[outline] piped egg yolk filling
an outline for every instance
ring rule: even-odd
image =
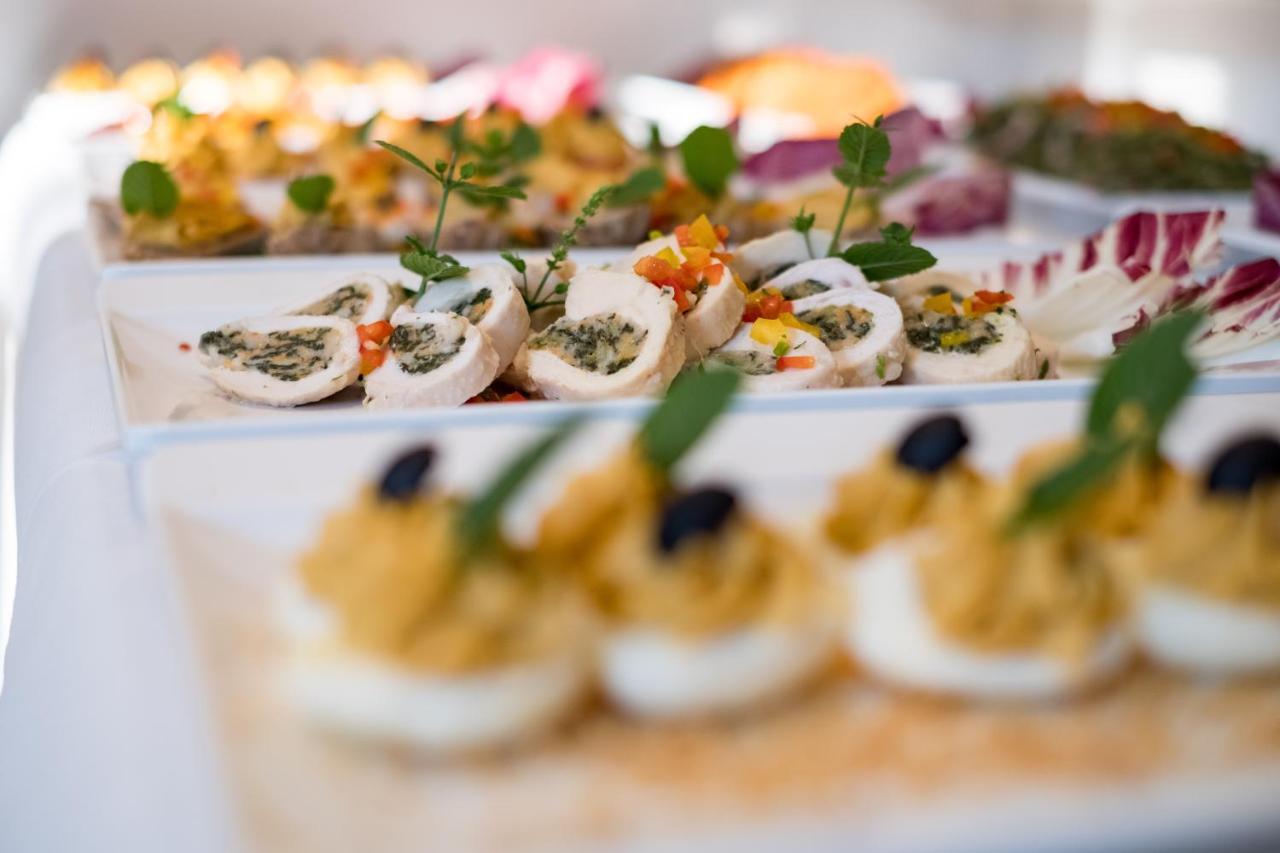
[[[700,637],[741,628],[768,625],[811,625],[820,602],[818,576],[807,553],[758,521],[739,513],[718,531],[696,535],[678,543],[672,552],[666,554],[657,547],[657,510],[638,507],[626,513],[610,534],[586,555],[585,585],[597,607],[606,617],[618,623],[655,628],[687,636]]]
[[[1080,661],[1123,614],[1127,603],[1124,591],[1113,570],[1112,553],[1107,544],[1093,537],[1077,535],[1069,526],[1053,524],[1006,536],[1002,524],[1014,502],[984,497],[962,514],[942,517],[933,528],[917,559],[917,572],[925,605],[938,632],[963,645],[987,652],[1038,651],[1072,661]]]
[[[899,465],[891,452],[883,452],[865,468],[844,477],[836,484],[834,504],[822,524],[829,541],[848,554],[865,552],[890,539],[930,525],[940,519],[954,515],[964,515],[972,498],[982,487],[982,477],[962,462],[952,464],[936,475],[926,475]]]
[[[574,593],[561,577],[542,568],[533,555],[521,554],[501,543],[476,556],[464,558],[456,532],[458,503],[450,498],[418,497],[406,502],[381,500],[373,489],[366,489],[352,507],[333,514],[326,522],[317,543],[300,559],[299,569],[306,591],[336,612],[342,643],[353,649],[415,670],[453,674],[537,659],[561,652],[576,639],[580,626]]]
[[[1145,544],[1142,565],[1148,579],[1168,583],[1223,601],[1280,609],[1280,484],[1258,488],[1248,495],[1214,495],[1188,489],[1162,507],[1152,523]]]
[[[567,564],[577,565],[581,554],[593,543],[608,537],[628,509],[638,506],[652,507],[656,504],[665,486],[661,477],[643,458],[638,449],[632,446],[612,458],[602,465],[573,479],[553,508],[543,516],[539,532],[539,551],[559,558]]]

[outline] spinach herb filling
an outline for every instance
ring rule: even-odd
[[[439,368],[457,355],[465,339],[461,334],[447,340],[434,325],[413,326],[408,324],[395,327],[389,339],[390,349],[403,371],[415,375],[425,374]]]
[[[796,300],[830,291],[831,287],[824,283],[809,278],[804,281],[793,283],[780,289],[781,296],[787,300]]]
[[[919,312],[905,316],[905,332],[910,345],[925,352],[975,354],[1001,340],[1001,335],[994,325],[981,315],[939,314],[932,312]],[[1005,309],[997,308],[994,313],[1001,314]]]
[[[473,324],[478,324],[486,315],[492,304],[492,291],[488,288],[481,288],[473,294],[461,299],[444,309],[445,311],[457,314],[463,317]]]
[[[282,381],[290,382],[297,381],[327,368],[332,360],[339,336],[338,330],[326,328],[305,328],[293,330],[269,332],[264,334],[251,333],[240,330],[227,331],[217,330],[203,333],[197,346],[206,354],[217,354],[229,362],[228,366],[257,371]]]
[[[364,312],[370,300],[370,295],[364,286],[352,284],[343,286],[314,303],[293,313],[297,315],[324,316],[333,316],[354,321]]]
[[[529,348],[533,350],[547,350],[563,360],[583,370],[606,375],[612,375],[624,369],[634,362],[647,335],[647,330],[637,328],[634,324],[614,313],[577,320],[562,317],[529,340]]]
[[[846,305],[830,305],[801,312],[796,316],[800,321],[817,327],[823,343],[833,350],[838,350],[854,345],[868,334],[874,326],[874,319],[870,312],[854,306]]]
[[[723,352],[712,355],[709,360],[733,369],[747,376],[754,376],[769,375],[776,372],[776,360],[772,357],[760,352],[752,350],[745,351]]]

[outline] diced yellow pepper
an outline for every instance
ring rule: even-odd
[[[701,268],[707,265],[711,259],[711,250],[697,246],[690,246],[682,248],[686,260],[695,268]]]
[[[733,279],[734,283],[742,293],[748,297],[748,301],[750,301],[750,291],[743,279],[735,272],[733,275]]]
[[[939,343],[944,348],[953,348],[965,344],[970,340],[970,336],[968,332],[964,330],[955,330],[957,331],[946,332],[939,335]]]
[[[689,235],[694,244],[710,251],[715,249],[719,242],[714,227],[705,214],[701,214],[689,227]]]
[[[961,310],[962,314],[969,315],[973,313],[973,303],[971,297],[965,297],[962,301]]]
[[[942,314],[951,315],[955,314],[955,307],[950,293],[944,292],[926,298],[923,302],[923,309]]]
[[[788,312],[784,312],[779,315],[779,319],[785,326],[801,330],[817,337],[820,337],[820,330],[815,326],[800,320],[792,313]]]
[[[750,337],[757,342],[772,349],[781,341],[788,343],[787,328],[781,320],[761,318],[754,321],[751,328]]]
[[[666,262],[672,266],[678,268],[682,263],[680,259],[670,247],[665,247],[655,254],[656,257]]]

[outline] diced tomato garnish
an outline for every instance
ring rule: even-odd
[[[709,266],[704,269],[703,274],[704,279],[711,285],[717,285],[721,282],[725,268],[722,264],[715,264]]]
[[[784,371],[788,369],[812,369],[815,365],[815,356],[800,355],[798,356],[783,356],[778,358],[776,362],[776,366],[779,371]]]
[[[502,396],[499,401],[503,403],[526,402],[527,398],[521,393],[517,391],[514,391]]]
[[[189,352],[192,348],[190,344],[186,342],[181,342],[178,346],[179,350],[183,352]]]
[[[689,225],[677,225],[674,230],[674,235],[677,239],[677,243],[683,248],[694,244],[689,233]]]
[[[745,323],[752,323],[756,320],[761,318],[761,316],[758,304],[752,304],[748,303],[744,308],[742,320]]]
[[[767,295],[759,300],[758,304],[759,316],[766,319],[777,319],[780,313],[783,313],[783,306],[787,303],[780,296],[772,295]]]
[[[676,286],[673,291],[673,295],[678,308],[682,312],[686,312],[692,308],[692,304],[689,299],[687,290]]]
[[[381,348],[361,350],[361,373],[367,375],[375,370],[382,365],[385,359],[385,351]]]
[[[554,205],[556,210],[561,213],[566,213],[572,209],[572,199],[568,193],[558,193],[554,199]]]
[[[1000,291],[979,290],[973,295],[976,299],[991,305],[1000,305],[1012,301],[1014,297],[1011,293]]]
[[[727,243],[730,232],[727,226],[723,225],[715,225],[714,230],[715,234],[721,243]]]
[[[385,320],[380,320],[373,323],[356,326],[358,339],[363,350],[365,342],[372,342],[380,346],[389,338],[393,330],[392,324]]]

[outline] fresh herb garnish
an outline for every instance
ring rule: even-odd
[[[378,110],[364,122],[357,127],[354,134],[355,142],[362,147],[368,145],[369,139],[373,126],[382,113]]]
[[[179,202],[179,188],[165,167],[158,162],[139,160],[127,167],[122,176],[120,192],[121,204],[125,212],[130,215],[146,212],[157,218],[164,218],[173,213]]]
[[[1179,312],[1151,326],[1109,361],[1095,389],[1087,415],[1083,440],[1073,457],[1044,476],[1029,491],[1024,502],[1008,523],[1009,531],[1016,532],[1057,515],[1103,482],[1133,452],[1149,459],[1155,458],[1163,429],[1194,383],[1197,370],[1185,351],[1187,343],[1204,318],[1200,312]]]
[[[701,368],[681,375],[671,386],[663,400],[648,415],[638,435],[638,442],[647,460],[660,472],[666,474],[697,441],[728,405],[738,387],[741,377],[737,371],[728,369]]]
[[[401,255],[401,265],[422,277],[416,297],[421,297],[430,283],[466,275],[470,270],[459,264],[455,258],[439,252],[438,247],[448,200],[454,191],[466,193],[469,199],[525,199],[525,193],[517,186],[499,184],[483,185],[472,181],[480,167],[475,163],[468,162],[459,166],[459,159],[467,143],[464,136],[465,113],[455,118],[449,128],[447,136],[450,144],[450,157],[448,161],[437,160],[434,165],[429,165],[407,150],[383,140],[377,140],[378,145],[427,174],[441,187],[441,196],[430,243],[425,245],[413,237],[407,238],[411,248]],[[525,151],[529,144],[527,140],[517,145],[513,142],[503,143],[506,157],[514,150]]]
[[[178,92],[175,92],[167,97],[157,102],[153,110],[153,113],[164,111],[169,113],[175,117],[185,121],[194,117],[195,113],[179,100]]]
[[[887,364],[885,355],[882,353],[877,355],[876,361],[875,372],[877,378],[884,380],[886,373],[886,368]]]
[[[706,126],[700,126],[690,133],[678,146],[685,174],[691,183],[710,198],[717,199],[724,193],[729,179],[739,168],[739,163],[730,134],[726,129]]]
[[[496,182],[459,188],[466,201],[476,206],[505,210],[513,198],[524,198],[523,194],[517,195],[511,191],[523,192],[523,188],[528,182],[528,177],[517,171],[520,165],[536,156],[541,150],[541,139],[536,130],[522,122],[513,131],[509,138],[496,129],[491,130],[480,140],[461,140],[462,152],[470,158],[464,168],[464,178],[475,176],[491,180],[501,178]]]
[[[464,553],[472,555],[477,554],[496,541],[503,510],[525,482],[557,448],[575,432],[581,424],[581,418],[570,418],[555,427],[539,440],[526,448],[507,463],[484,489],[464,504],[458,518],[458,531]]]
[[[801,234],[804,240],[809,256],[812,260],[815,256],[811,241],[811,232],[814,226],[816,219],[816,214],[806,214],[803,204],[800,210],[795,217],[791,219],[790,224],[793,229]]]
[[[833,168],[833,174],[840,183],[848,189],[826,255],[835,256],[849,210],[852,205],[855,191],[861,188],[877,188],[883,185],[887,166],[891,153],[891,145],[887,133],[881,128],[883,117],[878,115],[873,123],[858,122],[847,126],[841,132],[837,145],[844,161]]]
[[[335,188],[335,183],[332,177],[326,174],[317,174],[294,179],[287,186],[287,196],[297,208],[307,213],[316,214],[324,211]]]
[[[529,313],[550,306],[564,303],[568,287],[564,282],[557,283],[544,295],[547,285],[553,274],[566,263],[570,249],[576,244],[578,233],[611,197],[617,190],[617,185],[606,185],[597,189],[589,198],[577,215],[568,229],[562,232],[548,257],[544,273],[531,294],[526,276],[521,291]],[[510,253],[503,253],[502,257],[506,260],[524,277],[525,271],[523,260]]]
[[[840,253],[840,257],[847,262],[860,268],[865,278],[871,282],[888,280],[919,272],[936,265],[936,258],[928,250],[910,243],[914,230],[895,222],[880,229],[882,240],[878,242],[868,242],[853,244]]]
[[[608,207],[620,207],[640,203],[648,200],[665,186],[666,178],[662,170],[656,167],[644,167],[635,171],[624,181],[618,185],[607,201]]]

